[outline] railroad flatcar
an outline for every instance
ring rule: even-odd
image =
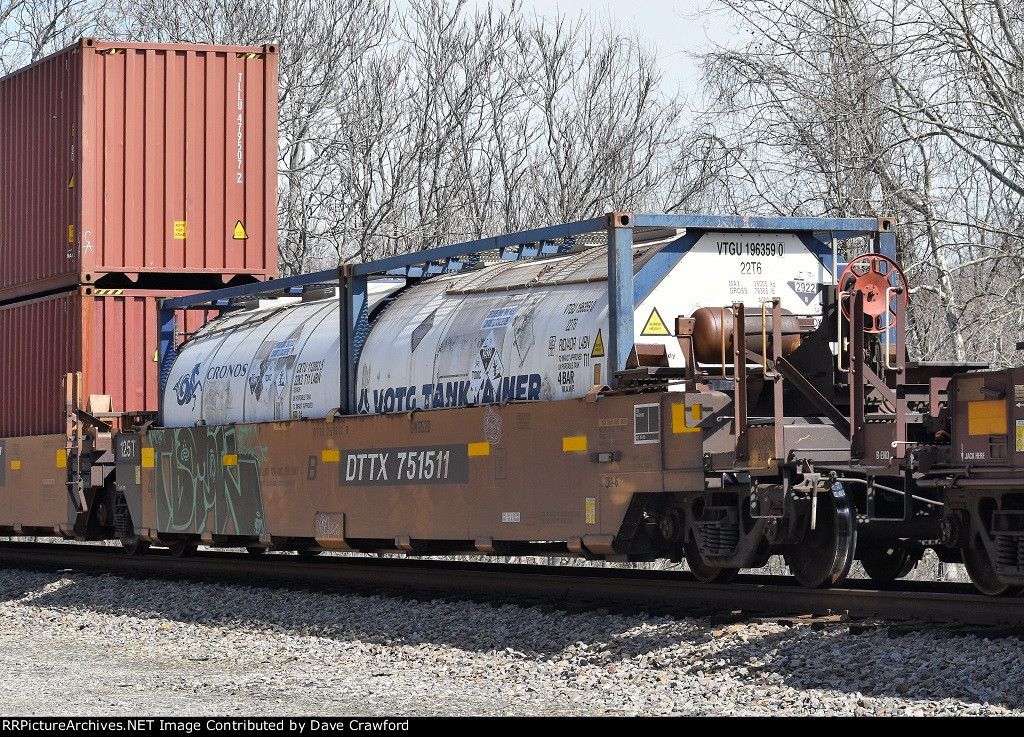
[[[186,556],[202,545],[318,552],[571,556],[610,561],[683,560],[701,582],[723,582],[780,554],[804,587],[840,585],[857,559],[871,577],[889,581],[904,576],[928,548],[946,562],[962,562],[979,590],[990,595],[1017,592],[1024,583],[1019,543],[1024,525],[1024,369],[989,371],[980,366],[909,361],[905,329],[910,287],[895,260],[895,223],[890,219],[755,218],[611,213],[605,216],[310,274],[165,299],[159,317],[161,406],[130,412],[99,412],[67,382],[67,435],[0,439],[0,529],[10,534],[56,533],[74,539],[118,539],[134,555],[156,544]],[[221,315],[185,334],[189,309]]]

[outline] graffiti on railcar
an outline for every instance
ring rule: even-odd
[[[260,442],[256,428],[252,426],[211,426],[207,427],[151,430],[149,436],[155,450],[155,466],[156,520],[159,531],[263,536],[266,531],[259,467],[266,460],[267,447]]]

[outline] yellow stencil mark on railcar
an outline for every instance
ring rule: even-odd
[[[562,438],[562,448],[563,452],[579,452],[587,450],[587,436],[568,436]]]
[[[700,432],[701,428],[696,426],[702,418],[702,406],[699,404],[695,404],[688,408],[683,404],[674,404],[672,407],[672,430],[673,434]],[[687,409],[690,409],[690,422],[687,421]]]
[[[486,441],[482,442],[468,443],[467,448],[468,456],[473,457],[484,456],[488,456],[490,452],[490,443]]]
[[[585,508],[585,524],[596,524],[596,497],[586,497]]]
[[[238,466],[238,458],[237,454],[223,454],[223,466]]]
[[[238,240],[244,240],[248,238],[246,231],[241,220],[238,220],[234,228],[233,235],[233,239]]]
[[[657,309],[658,308],[654,308],[643,329],[640,335],[649,336],[669,336],[671,334]]]
[[[74,174],[72,174],[69,181],[68,186],[68,188],[74,188],[75,185]]]
[[[1007,430],[1007,406],[1005,400],[968,401],[968,435],[1006,434]]]
[[[155,450],[152,448],[141,448],[141,463],[142,467],[149,468],[155,467]]]
[[[20,470],[21,468],[21,464],[20,460],[13,460],[10,462],[10,466],[11,470]]]
[[[74,225],[69,223],[68,228],[68,243],[74,244]]]
[[[56,451],[56,467],[59,469],[63,469],[67,467],[67,449],[60,449]]]
[[[327,463],[336,463],[340,462],[340,451],[337,449],[325,449],[321,451],[321,461]]]

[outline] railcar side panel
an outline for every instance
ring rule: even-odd
[[[68,525],[73,516],[67,491],[67,466],[66,439],[63,435],[0,438],[0,527],[16,534],[53,534]]]
[[[142,537],[182,534],[260,538],[314,538],[326,547],[361,546],[357,541],[474,540],[559,541],[597,536],[608,540],[618,535],[634,494],[703,489],[701,422],[710,420],[692,406],[710,393],[609,396],[592,403],[582,399],[336,419],[186,428],[150,429],[142,461],[143,519],[136,527]]]

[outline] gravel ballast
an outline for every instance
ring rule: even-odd
[[[708,619],[562,612],[527,607],[304,592],[207,584],[133,580],[110,576],[1,570],[0,575],[0,658],[4,675],[0,703],[3,716],[391,716],[888,715],[1024,715],[1024,655],[1018,638],[989,640],[973,636],[950,637],[926,630],[891,638],[887,627],[868,627],[853,635],[845,622],[820,627],[773,622],[714,625]]]

